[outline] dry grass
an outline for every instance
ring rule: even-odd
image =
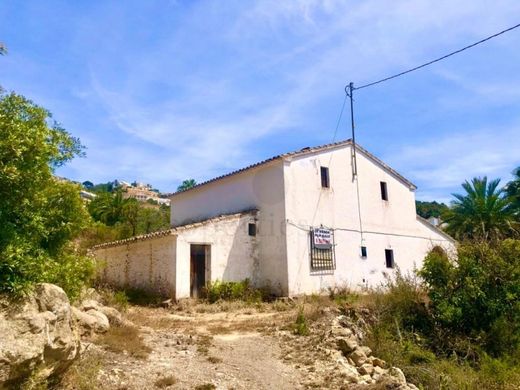
[[[197,352],[207,355],[209,353],[209,349],[212,345],[212,336],[206,335],[202,335],[198,337],[197,342]]]
[[[154,314],[150,316],[150,312],[147,310],[132,308],[132,310],[127,314],[127,318],[134,323],[143,326],[149,327],[155,330],[166,329],[175,329],[187,322],[179,319],[173,318],[168,318],[169,312],[168,310],[158,308],[154,309]]]
[[[206,383],[206,384],[199,385],[195,387],[195,390],[212,390],[216,389],[216,387],[215,385],[210,383]]]
[[[59,388],[63,390],[91,390],[101,388],[98,378],[100,370],[103,366],[103,360],[101,355],[97,353],[88,353],[75,362],[65,373],[60,382]]]
[[[222,361],[222,359],[218,357],[212,356],[208,356],[207,360],[211,363],[215,364],[223,362]]]
[[[98,336],[97,342],[108,350],[118,353],[123,353],[125,352],[134,357],[144,359],[148,356],[151,350],[143,341],[137,328],[132,326],[112,326],[107,333]]]
[[[166,388],[173,385],[177,383],[177,378],[172,375],[167,375],[169,376],[162,377],[156,380],[154,384],[156,387],[161,388]]]

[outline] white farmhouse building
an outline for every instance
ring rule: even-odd
[[[152,289],[179,298],[197,296],[205,282],[217,280],[236,281],[248,278],[257,286],[269,285],[276,294],[289,296],[320,292],[336,286],[359,288],[379,285],[395,266],[406,272],[420,266],[426,253],[436,245],[451,251],[455,243],[450,237],[416,215],[414,184],[358,145],[354,149],[351,140],[279,155],[171,195],[171,230],[100,245],[93,249],[97,257],[106,261],[103,277],[110,283]]]

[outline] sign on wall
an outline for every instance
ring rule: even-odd
[[[319,228],[315,228],[313,232],[313,234],[314,246],[319,249],[330,249],[332,246],[332,233],[330,229]]]
[[[311,257],[311,270],[335,270],[334,247],[334,237],[333,230],[320,227],[321,228],[315,228],[310,230],[311,240],[311,249],[310,253]]]

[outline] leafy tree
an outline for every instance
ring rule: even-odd
[[[111,193],[115,190],[113,182],[109,182],[105,183],[102,183],[94,185],[90,190],[95,193],[102,193],[106,192]]]
[[[169,228],[170,226],[170,222],[169,207],[159,207],[161,208],[143,207],[139,210],[138,223],[138,230],[139,234],[145,234]]]
[[[0,96],[0,291],[19,293],[26,290],[32,283],[42,281],[56,281],[70,293],[74,294],[92,271],[91,262],[75,253],[70,241],[75,238],[89,219],[79,195],[79,186],[68,182],[56,179],[53,175],[55,169],[73,158],[83,153],[81,143],[52,120],[50,113],[22,96],[12,93]]]
[[[507,184],[505,188],[507,194],[510,198],[514,209],[518,218],[520,219],[520,166],[513,171],[514,179]]]
[[[441,214],[447,211],[448,206],[443,203],[439,203],[435,201],[431,202],[423,201],[416,201],[416,206],[417,214],[423,218],[427,219],[433,217],[440,218]]]
[[[0,55],[4,55],[7,54],[7,48],[4,44],[0,42]]]
[[[82,184],[82,185],[85,189],[90,190],[94,187],[94,184],[90,181],[84,181]]]
[[[177,191],[184,191],[194,187],[197,185],[196,181],[193,179],[186,179],[188,180],[184,180],[177,188]]]
[[[446,231],[454,237],[460,240],[465,239],[498,239],[514,235],[518,233],[518,225],[515,220],[514,211],[510,199],[504,195],[504,190],[498,187],[500,180],[496,179],[488,182],[487,177],[475,178],[470,182],[466,181],[462,186],[467,194],[451,194],[456,198],[452,203],[451,208],[442,215],[443,220],[448,224]]]
[[[420,274],[426,282],[430,304],[435,323],[454,337],[458,335],[468,337],[481,343],[489,353],[496,355],[515,352],[520,346],[520,240],[507,239],[493,244],[485,241],[463,243],[458,249],[456,259],[450,259],[441,251],[432,251],[426,258]]]

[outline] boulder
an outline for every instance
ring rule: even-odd
[[[70,302],[64,291],[58,286],[44,283],[35,286],[34,291],[21,301],[3,306],[0,310],[0,389],[10,388],[18,386],[30,376],[37,381],[46,379],[51,376],[62,372],[79,356],[80,344],[79,336],[72,327]]]
[[[97,333],[104,333],[109,330],[110,324],[109,325],[109,320],[105,314],[98,310],[90,309],[85,312],[86,314],[91,316],[95,318],[96,320],[94,331]]]
[[[367,357],[364,352],[360,349],[357,349],[353,351],[349,356],[352,360],[356,366],[360,367],[361,366],[367,361]]]
[[[337,344],[339,349],[342,351],[345,356],[347,356],[352,352],[358,347],[358,343],[357,342],[354,338],[350,337],[346,338],[342,337],[337,339]]]
[[[370,365],[372,364],[365,363],[360,367],[358,368],[358,372],[362,375],[372,375],[374,371],[374,366]]]
[[[392,367],[388,370],[388,374],[392,377],[396,379],[398,383],[402,384],[406,384],[406,378],[402,370],[396,367]]]

